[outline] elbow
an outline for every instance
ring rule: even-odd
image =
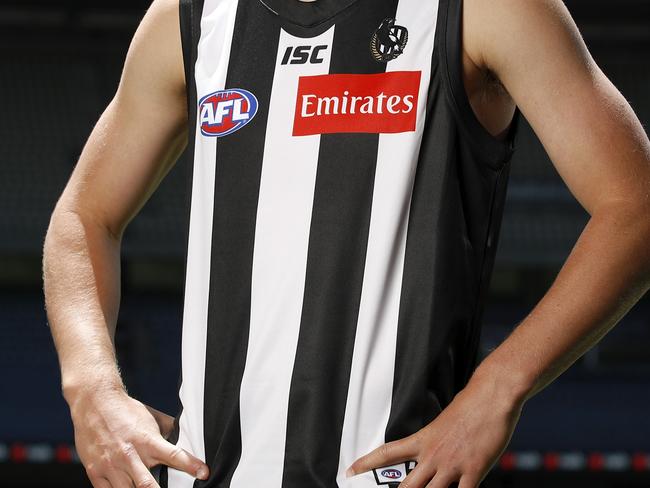
[[[120,244],[124,231],[124,227],[116,226],[111,225],[108,220],[98,213],[93,211],[90,207],[86,208],[80,205],[68,202],[63,197],[57,204],[51,215],[46,234],[44,247],[46,248],[50,242],[62,239],[69,242],[90,237],[108,239],[116,243]]]
[[[43,245],[42,266],[42,277],[44,286],[47,285],[48,277],[53,269],[66,269],[69,263],[76,263],[81,259],[87,259],[94,260],[97,254],[107,253],[111,255],[119,255],[122,233],[113,233],[108,226],[101,223],[93,217],[58,203],[50,218]]]

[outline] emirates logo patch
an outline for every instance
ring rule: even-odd
[[[421,76],[421,71],[396,71],[376,74],[334,74],[300,77],[295,109],[293,132],[293,136],[301,136],[330,133],[391,133],[412,132],[416,130],[418,99]]]

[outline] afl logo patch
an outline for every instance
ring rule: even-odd
[[[258,101],[254,94],[238,87],[214,92],[203,97],[199,102],[199,121],[201,132],[204,136],[221,137],[231,134],[248,124],[254,117],[258,109]]]
[[[401,471],[397,469],[386,469],[382,471],[381,470],[381,475],[386,478],[391,479],[396,479],[401,477],[402,475]]]
[[[405,462],[392,465],[372,469],[374,476],[377,485],[389,488],[397,488],[398,486],[416,466],[417,462],[414,460],[410,460]]]
[[[396,20],[392,18],[387,18],[381,24],[374,33],[371,39],[370,48],[373,58],[378,62],[387,62],[395,59],[403,53],[408,41],[408,31],[404,26],[395,25]]]

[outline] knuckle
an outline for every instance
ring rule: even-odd
[[[85,466],[85,470],[89,478],[95,478],[99,476],[100,472],[100,470],[96,463],[90,463]]]
[[[429,452],[422,453],[419,460],[418,461],[418,465],[427,466],[432,466],[437,462],[435,461],[436,457],[435,452],[433,452],[429,451]]]
[[[460,464],[454,461],[449,461],[451,462],[447,462],[444,466],[445,470],[450,475],[456,476],[463,472],[463,470]]]
[[[385,458],[390,456],[393,450],[393,448],[390,443],[385,443],[379,447],[378,453],[380,457]]]
[[[411,488],[414,486],[413,479],[408,477],[404,479],[399,486],[399,488]]]
[[[136,446],[145,446],[149,444],[151,436],[148,432],[145,432],[140,434],[131,442]]]
[[[423,445],[425,437],[425,432],[422,430],[418,430],[409,436],[409,440],[410,440],[419,448]]]
[[[468,475],[473,478],[481,474],[484,468],[482,463],[478,461],[470,461],[466,466],[464,470],[463,469],[464,474]]]
[[[418,463],[419,471],[425,476],[427,476],[431,477],[436,473],[437,469],[437,468],[433,461],[428,461],[430,462],[426,462]]]
[[[113,469],[117,463],[115,456],[110,455],[106,452],[101,458],[100,462],[98,464],[102,469],[103,471],[107,471]]]
[[[129,458],[136,454],[135,446],[131,443],[125,443],[121,445],[119,449],[119,453],[124,457]]]
[[[149,446],[153,444],[155,444],[155,436],[149,432],[145,432],[140,435],[138,442],[142,445]]]
[[[178,446],[174,446],[170,451],[169,456],[170,459],[174,461],[179,461],[182,457],[184,450]]]
[[[475,488],[479,485],[480,481],[480,477],[477,477],[465,475],[463,477],[459,486],[461,488]]]
[[[146,479],[142,479],[137,482],[136,483],[136,488],[153,488],[158,486],[154,479],[150,478],[144,478]]]
[[[139,449],[138,450],[140,455],[147,455],[147,453],[154,453],[159,450],[158,448],[158,444],[153,436],[149,435],[144,435],[139,439],[138,444]]]

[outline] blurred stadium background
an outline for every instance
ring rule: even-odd
[[[147,0],[37,1],[0,2],[0,387],[0,487],[34,486],[71,488],[89,486],[72,448],[73,434],[67,409],[60,393],[58,366],[43,307],[40,264],[43,238],[50,214],[93,125],[115,91],[128,42],[148,4]],[[650,487],[650,301],[647,296],[601,344],[527,405],[511,445],[486,482],[487,487]],[[183,157],[126,232],[123,251],[123,295],[117,342],[121,365],[130,392],[145,402],[174,414],[179,363],[185,220],[185,173],[188,161]],[[525,121],[520,128],[490,299],[485,315],[482,348],[485,353],[498,344],[527,313],[550,284],[588,218],[568,192]],[[650,120],[650,3],[646,0],[566,0],[599,64],[626,96],[646,126]]]

